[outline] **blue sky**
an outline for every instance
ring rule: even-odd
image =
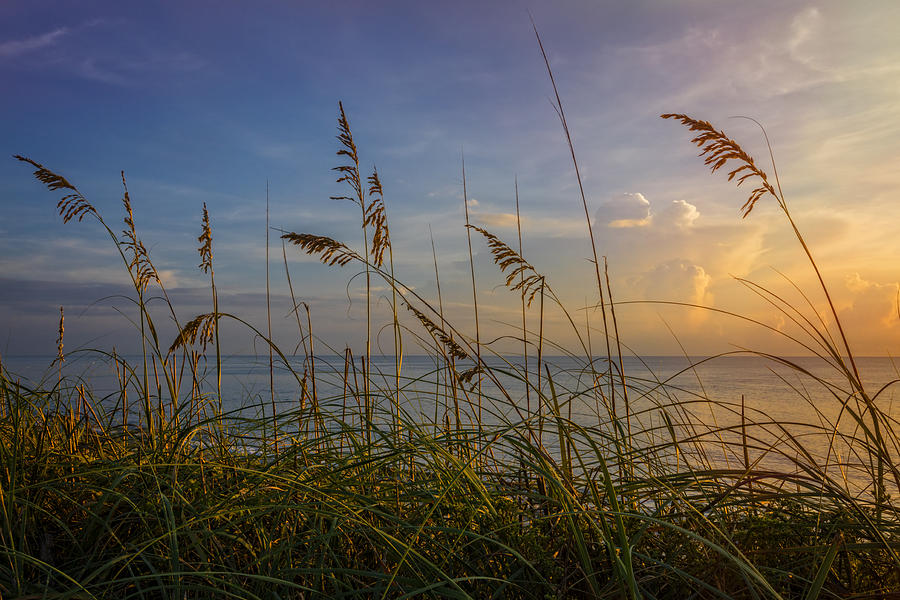
[[[900,145],[900,5],[885,1],[859,5],[841,2],[347,2],[340,5],[287,2],[51,2],[11,0],[0,4],[0,151],[29,156],[70,178],[117,229],[121,221],[120,169],[126,172],[139,231],[184,321],[209,309],[209,294],[196,251],[201,205],[210,207],[221,307],[262,325],[265,302],[265,188],[269,181],[272,227],[325,234],[358,246],[360,235],[356,206],[327,199],[344,191],[334,181],[337,103],[344,101],[366,173],[376,164],[384,182],[399,277],[431,300],[436,296],[428,227],[434,231],[446,311],[463,330],[471,332],[460,157],[464,152],[472,218],[510,242],[515,239],[513,181],[518,177],[526,255],[546,275],[575,314],[596,301],[584,216],[564,138],[549,99],[552,92],[528,15],[539,27],[568,113],[601,255],[608,255],[615,299],[695,302],[764,319],[777,328],[790,326],[733,277],[746,277],[787,295],[793,293],[773,266],[804,286],[811,285],[809,269],[774,204],[761,205],[746,221],[739,216],[744,193],[705,171],[681,126],[657,118],[661,112],[685,112],[722,126],[769,168],[759,130],[731,115],[751,115],[767,125],[791,208],[814,248],[860,353],[887,354],[900,340],[895,296]],[[62,223],[54,211],[56,198],[33,180],[26,166],[8,157],[0,165],[0,354],[53,353],[59,305],[66,306],[67,345],[134,350],[137,339],[128,320],[127,279],[112,246],[95,223]],[[679,352],[675,336],[694,354],[746,346],[792,351],[763,332],[696,310],[628,305],[619,310],[621,336],[642,355]],[[335,348],[360,347],[363,329],[360,279],[347,283],[353,271],[330,269],[287,249],[296,294],[312,306],[316,333]],[[509,335],[516,305],[480,240],[474,240],[485,336]],[[274,232],[271,273],[278,340],[289,348],[294,344],[280,245]],[[575,340],[559,313],[548,311],[547,330],[564,346]],[[251,351],[253,338],[235,326],[224,332],[231,351]],[[599,327],[599,314],[588,311],[592,326]],[[383,300],[375,316],[385,319]]]

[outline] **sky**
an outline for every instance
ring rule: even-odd
[[[618,329],[627,353],[700,355],[742,349],[805,355],[797,310],[816,323],[815,311],[835,331],[809,263],[778,204],[767,197],[743,220],[739,209],[749,193],[704,167],[685,127],[658,116],[673,111],[709,121],[738,141],[771,176],[773,167],[761,130],[743,115],[758,120],[768,133],[785,199],[822,272],[853,349],[859,355],[895,354],[900,340],[896,222],[900,222],[900,4],[893,2],[560,1],[556,2],[146,2],[7,0],[0,4],[0,253],[0,355],[55,354],[60,305],[65,308],[66,349],[91,348],[132,352],[140,348],[129,280],[114,244],[96,221],[62,223],[54,208],[60,193],[47,191],[12,154],[26,155],[73,181],[116,233],[123,229],[121,170],[126,175],[137,228],[181,321],[211,310],[209,279],[196,265],[202,205],[209,207],[220,309],[266,329],[266,190],[268,185],[271,295],[274,339],[288,351],[299,341],[284,266],[286,256],[296,301],[307,302],[320,348],[361,351],[365,334],[365,280],[354,267],[329,267],[289,246],[282,254],[280,231],[327,235],[358,249],[363,244],[358,206],[329,198],[347,192],[336,180],[338,101],[346,108],[365,176],[376,166],[383,182],[397,278],[437,306],[433,240],[445,315],[464,335],[475,336],[463,199],[463,157],[470,219],[516,247],[515,189],[518,184],[524,255],[558,295],[576,327],[548,299],[543,331],[559,351],[578,348],[590,327],[593,353],[602,354],[602,320],[584,206],[531,19],[542,36],[572,134],[598,254],[607,260]],[[482,238],[472,237],[482,338],[498,352],[519,352],[520,298],[508,289]],[[392,353],[389,296],[383,283],[373,282],[375,352]],[[260,341],[243,326],[229,323],[221,329],[227,352],[260,352]],[[426,335],[404,312],[409,331],[406,353],[421,353],[413,338]],[[159,301],[153,301],[162,337],[175,335]],[[765,289],[792,306],[783,313],[767,302]],[[528,311],[528,329],[539,329],[538,304]]]

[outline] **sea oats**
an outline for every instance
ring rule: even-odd
[[[212,235],[207,207],[204,201],[202,212],[202,218],[201,233],[197,240],[202,244],[197,248],[201,258],[201,264],[198,266],[207,274],[212,268]]]
[[[374,266],[381,267],[384,261],[384,253],[390,246],[390,238],[386,215],[382,186],[376,168],[368,179],[369,187],[368,193],[372,200],[366,208],[364,226],[373,226],[370,255]]]
[[[92,214],[99,219],[99,216],[95,209],[78,190],[78,189],[62,176],[51,171],[42,165],[31,159],[20,155],[13,155],[16,159],[30,164],[35,167],[34,176],[52,191],[61,190],[70,191],[58,201],[57,208],[65,223],[76,217],[80,222],[87,214]]]
[[[287,233],[281,237],[298,246],[308,254],[317,255],[322,263],[329,265],[345,266],[355,259],[364,262],[363,258],[344,244],[326,236],[321,236],[310,234]]]
[[[184,326],[170,346],[168,351],[171,353],[184,346],[189,346],[199,342],[204,352],[209,342],[213,339],[216,328],[216,313],[205,313],[195,317]]]
[[[514,291],[521,291],[529,307],[540,288],[544,277],[535,271],[534,267],[529,263],[517,252],[495,235],[482,228],[472,225],[467,225],[467,227],[482,234],[485,238],[493,256],[493,260],[500,268],[502,272],[507,274],[505,285]]]
[[[159,276],[150,259],[148,251],[137,235],[133,212],[124,172],[122,170],[121,177],[123,188],[123,204],[125,211],[124,222],[126,226],[122,233],[125,239],[121,244],[126,248],[126,252],[132,254],[128,267],[135,279],[139,291],[143,292],[151,282],[159,283]]]
[[[337,156],[346,156],[351,164],[340,165],[331,169],[337,171],[340,175],[336,182],[349,184],[354,192],[354,196],[331,196],[331,199],[340,200],[348,200],[362,206],[364,210],[363,189],[359,169],[358,153],[342,103],[339,102],[340,115],[338,121],[339,134],[337,138],[341,143],[341,149],[337,151]]]
[[[454,340],[452,336],[434,322],[422,312],[412,305],[406,302],[407,309],[413,313],[431,335],[437,340],[446,348],[449,355],[455,358],[463,360],[469,357],[464,349]]]
[[[760,185],[751,191],[750,195],[740,209],[745,219],[750,213],[759,199],[768,193],[781,205],[782,201],[768,180],[767,174],[755,164],[754,159],[735,141],[706,121],[694,119],[684,114],[667,113],[661,115],[661,119],[677,119],[691,131],[700,132],[690,141],[701,149],[700,157],[704,157],[704,163],[714,172],[726,165],[729,160],[737,161],[738,165],[728,173],[728,181],[733,180],[736,176],[738,187],[746,180],[756,177],[760,180]]]
[[[58,329],[57,348],[58,352],[57,359],[59,362],[63,362],[65,360],[64,355],[64,309],[61,305],[59,309],[60,315]]]

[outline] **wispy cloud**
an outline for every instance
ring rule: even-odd
[[[482,223],[488,226],[507,228],[512,228],[516,227],[519,221],[516,215],[511,213],[476,213],[475,218]]]
[[[109,84],[124,86],[143,81],[146,76],[156,73],[164,74],[196,72],[206,66],[206,61],[199,57],[187,52],[173,52],[157,51],[149,54],[127,57],[103,57],[89,56],[81,60],[76,66],[76,72],[83,78]]]
[[[61,27],[45,33],[18,40],[9,40],[4,42],[0,42],[0,59],[14,58],[52,46],[56,44],[65,36],[70,32],[69,28],[65,27]]]
[[[30,67],[60,69],[84,79],[120,86],[132,85],[146,80],[148,75],[161,74],[165,75],[194,72],[206,67],[207,61],[195,54],[176,48],[163,48],[149,40],[142,40],[139,32],[133,32],[129,35],[131,42],[124,51],[99,53],[92,39],[86,37],[87,31],[99,27],[108,30],[115,26],[119,35],[127,35],[129,20],[94,18],[75,25],[61,27],[26,38],[9,40],[0,42],[0,61],[22,60],[28,58]]]

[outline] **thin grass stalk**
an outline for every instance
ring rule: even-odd
[[[60,314],[58,330],[57,347],[57,370],[58,380],[57,384],[60,385],[62,381],[62,376],[61,374],[63,362],[65,361],[64,348],[64,309],[61,305],[59,309]]]
[[[215,315],[215,327],[214,332],[215,338],[216,364],[217,408],[220,415],[223,411],[222,384],[222,366],[221,347],[219,335],[219,313],[217,289],[214,278],[214,270],[212,266],[212,250],[210,250],[210,283],[212,292],[213,308]]]
[[[395,277],[392,246],[382,183],[378,174],[377,167],[373,167],[372,175],[367,180],[369,184],[368,194],[371,201],[365,208],[365,225],[373,225],[372,245],[370,253],[374,267],[391,288],[392,329],[394,348],[394,389],[391,399],[392,425],[395,437],[395,443],[399,446],[402,442],[403,435],[401,419],[401,389],[400,380],[402,364],[402,339],[398,316],[397,282]],[[385,249],[388,253],[388,274],[383,273]]]
[[[305,352],[306,357],[308,360],[308,353],[306,350],[305,335],[304,335],[301,321],[298,309],[299,305],[296,300],[286,254],[286,244],[283,238],[282,239],[283,262],[285,269],[285,273],[292,305],[292,313],[294,314],[298,328],[298,333]]]
[[[350,361],[352,360],[351,349],[347,346],[344,353],[344,361],[343,376],[342,380],[343,384],[342,405],[342,420],[345,425],[348,423],[347,414],[347,401],[349,393],[349,377]],[[344,445],[344,441],[347,435],[341,435],[340,448],[341,455],[343,455]],[[362,422],[361,417],[359,422]]]
[[[366,334],[365,351],[363,365],[363,385],[364,393],[367,403],[370,396],[370,383],[367,369],[370,365],[371,347],[371,275],[368,232],[366,203],[360,175],[358,154],[350,132],[349,122],[346,116],[342,105],[339,101],[339,107],[341,115],[341,126],[342,134],[346,133],[349,143],[349,151],[343,150],[344,154],[349,156],[352,162],[351,171],[347,174],[348,180],[356,194],[356,201],[361,208],[363,241],[363,255],[365,259],[366,293]]]
[[[358,370],[354,359],[351,352],[351,365],[353,372],[353,376],[355,392],[361,416],[361,425],[365,433],[365,441],[366,455],[371,454],[372,444],[372,426],[373,426],[368,397],[364,393],[360,395],[360,387]],[[360,368],[363,372],[363,377],[365,377],[365,356],[360,357]]]
[[[195,416],[198,423],[202,420],[199,414],[200,408],[200,401],[201,393],[199,381],[194,377],[191,388],[188,408],[187,427],[189,428],[192,426]],[[193,371],[198,372],[201,355],[200,351],[192,350],[190,353],[189,360]],[[181,377],[183,375],[184,363],[183,361]]]
[[[360,387],[355,359],[352,352],[352,348],[347,347],[347,355],[353,375],[353,386],[352,391],[357,404],[357,408],[359,416],[360,428],[364,435],[365,442],[365,453],[369,453],[371,442],[371,429],[368,414],[368,409],[364,402],[360,397],[359,392]]]
[[[127,387],[127,377],[126,366],[123,359],[120,370],[120,360],[117,355],[114,346],[113,351],[113,361],[116,373],[116,378],[120,394],[122,418],[122,425],[123,435],[128,435],[128,410]]]
[[[586,296],[585,298],[585,317],[586,333],[587,353],[590,364],[590,368],[592,384],[592,395],[595,402],[594,406],[598,421],[598,426],[602,426],[603,422],[602,419],[601,402],[606,405],[602,390],[602,385],[598,374],[593,366],[594,358],[592,347],[590,316],[591,307]],[[609,409],[606,413],[609,414]]]
[[[609,339],[609,332],[603,288],[603,280],[601,276],[597,249],[592,226],[579,166],[574,148],[574,144],[568,128],[564,110],[551,66],[535,24],[532,19],[533,29],[537,39],[553,89],[556,101],[554,106],[560,120],[565,136],[574,168],[581,198],[593,256],[593,262],[598,290],[607,349],[608,371],[611,407],[615,416],[616,404],[615,389],[613,379],[612,354]]]
[[[308,373],[307,368],[309,360],[309,353],[307,349],[306,341],[298,309],[299,307],[294,292],[289,268],[286,255],[286,243],[282,237],[282,248],[284,265],[286,278],[291,299],[292,312],[296,320],[300,342],[298,346],[302,344],[304,351],[304,373]],[[305,409],[305,402],[306,398],[309,393],[305,384],[301,390],[298,427],[298,432],[303,431],[303,416]],[[296,346],[293,354],[296,354]]]
[[[2,353],[0,353],[0,419],[5,419],[7,416],[7,406],[8,400],[7,382],[5,374],[3,370],[3,364]],[[0,511],[2,511],[4,507],[0,506]],[[4,496],[0,493],[0,497]]]
[[[307,320],[307,329],[309,341],[309,369],[312,386],[312,398],[318,401],[317,386],[314,340],[311,323],[311,319],[310,308],[308,304],[304,303]]]
[[[540,295],[539,316],[538,351],[537,352],[537,383],[538,403],[537,407],[538,411],[538,437],[537,441],[540,448],[543,448],[543,437],[544,421],[541,397],[542,397],[541,372],[543,364],[543,344],[544,338],[543,334],[544,318],[544,278],[541,277]]]
[[[140,271],[139,247],[141,248],[137,239],[135,226],[131,208],[130,199],[123,170],[122,177],[125,206],[127,213],[125,221],[128,228],[125,233],[127,239],[130,232],[131,249],[133,253],[133,258],[128,264],[129,273],[132,273],[132,278],[138,297],[138,306],[140,317],[142,357],[143,365],[144,403],[148,426],[148,434],[153,443],[156,439],[154,421],[152,413],[149,383],[149,375],[147,362],[148,352],[146,341],[147,334],[146,327],[150,327],[151,333],[153,328],[145,301],[144,294],[146,287],[146,283],[142,281],[141,273],[133,274],[132,269]],[[153,364],[154,373],[157,377],[157,388],[159,388],[154,360]],[[118,245],[118,240],[113,236]],[[123,259],[127,261],[124,254]]]
[[[473,252],[472,248],[470,224],[468,207],[467,184],[464,155],[461,152],[462,181],[463,189],[464,209],[471,277],[476,339],[476,350],[477,364],[482,365],[481,353],[479,316]],[[476,374],[478,395],[477,402],[477,417],[479,434],[479,438],[482,431],[482,386],[480,374]]]
[[[179,407],[179,398],[177,394],[171,398],[171,422],[176,433],[179,429],[180,412]],[[166,372],[166,381],[177,381],[176,375],[177,367],[177,356],[174,352],[171,357],[171,362],[169,366],[164,363],[162,364],[165,374]],[[185,357],[187,358],[188,353],[185,353]]]
[[[198,240],[201,244],[198,250],[201,257],[200,269],[209,273],[213,310],[213,322],[216,368],[216,415],[219,416],[224,412],[221,383],[222,379],[222,370],[221,347],[219,336],[219,314],[217,288],[215,283],[213,261],[212,234],[208,210],[205,201],[202,208],[201,233]],[[199,359],[199,353],[193,367],[194,379],[194,389],[199,393],[199,383],[196,378],[197,366]],[[210,424],[210,433],[212,425]]]
[[[145,316],[143,291],[138,290],[138,300],[140,316],[141,344],[141,349],[143,365],[143,371],[142,375],[143,383],[143,396],[141,400],[143,404],[145,419],[148,429],[147,434],[151,441],[156,439],[153,415],[151,404],[149,381],[148,356],[146,345]]]
[[[370,195],[377,194],[381,204],[381,208],[384,212],[382,240],[381,244],[387,247],[392,299],[391,297],[392,320],[394,339],[395,372],[394,376],[395,388],[395,395],[394,408],[396,421],[397,435],[401,435],[400,426],[401,384],[400,380],[403,358],[403,350],[402,337],[398,314],[398,301],[393,256],[393,249],[388,222],[382,187],[378,174],[377,169],[373,169],[373,174],[369,180],[372,185],[370,189]],[[377,260],[381,260],[379,254]],[[373,245],[375,241],[373,236]]]
[[[741,413],[741,443],[743,455],[744,467],[745,472],[749,474],[751,467],[750,461],[746,427],[745,404],[745,395],[741,393],[741,403],[740,407]],[[748,477],[747,482],[748,491],[752,492],[752,479]]]
[[[617,349],[618,367],[619,371],[618,375],[621,381],[628,436],[629,441],[628,445],[630,448],[632,439],[631,420],[631,413],[628,392],[628,387],[622,354],[621,339],[619,335],[615,310],[609,276],[608,264],[606,256],[604,256],[604,273],[609,303],[609,307]]]
[[[369,381],[371,364],[364,355],[360,359],[360,372],[363,382],[363,394],[364,404],[366,408],[367,420],[367,428],[370,430],[376,426],[374,417],[375,409],[374,399],[372,395],[368,393],[367,382]]]
[[[434,426],[435,436],[438,435],[439,424],[443,422],[444,418],[439,420],[439,408],[440,404],[439,400],[443,398],[444,417],[446,418],[448,411],[446,395],[441,396],[440,387],[441,375],[444,375],[444,390],[449,384],[446,371],[447,367],[446,363],[446,359],[439,351],[435,353],[437,373],[436,376],[435,399]],[[429,234],[432,250],[436,284],[438,297],[438,304],[441,321],[441,329],[445,328],[443,313],[442,297],[439,278],[435,246],[433,232],[429,222]],[[449,427],[445,433],[449,438]]]
[[[458,436],[461,431],[461,424],[460,407],[458,393],[458,382],[456,379],[456,358],[451,352],[449,355],[444,355],[445,370],[445,381],[448,382],[452,394],[454,425]],[[431,243],[435,276],[438,298],[438,306],[441,325],[443,331],[447,326],[444,315],[439,272],[433,233],[429,223],[429,231]],[[451,439],[449,423],[448,425],[447,432],[447,437],[448,441]]]
[[[561,414],[561,409],[557,392],[549,369],[549,365],[544,364],[549,390],[549,400],[548,407],[552,412],[552,416],[556,423],[557,427],[557,435],[562,471],[569,485],[571,485],[573,480],[569,439],[566,433],[565,423]]]
[[[265,227],[266,231],[265,240],[266,246],[265,257],[266,279],[266,299],[267,321],[267,337],[272,341],[271,312],[270,277],[269,260],[269,217],[270,213],[269,206],[269,183],[267,179],[266,184],[266,218]],[[278,428],[275,397],[274,374],[273,345],[270,341],[268,345],[269,367],[270,398],[272,413],[272,426],[274,451],[277,457],[278,451]]]
[[[521,300],[522,332],[524,372],[525,380],[526,404],[526,414],[530,420],[532,415],[531,400],[531,395],[528,365],[528,349],[527,326],[526,307],[525,270],[520,270],[520,285],[522,289]],[[517,176],[514,178],[516,214],[517,233],[518,239],[518,252],[520,257],[524,260],[519,199]],[[533,434],[529,424],[529,434],[533,439]]]
[[[156,358],[155,354],[150,357],[155,384],[156,396],[156,408],[155,413],[151,416],[155,421],[155,430],[157,434],[154,439],[163,443],[162,437],[166,418],[165,415],[165,409],[161,392],[161,388]]]

